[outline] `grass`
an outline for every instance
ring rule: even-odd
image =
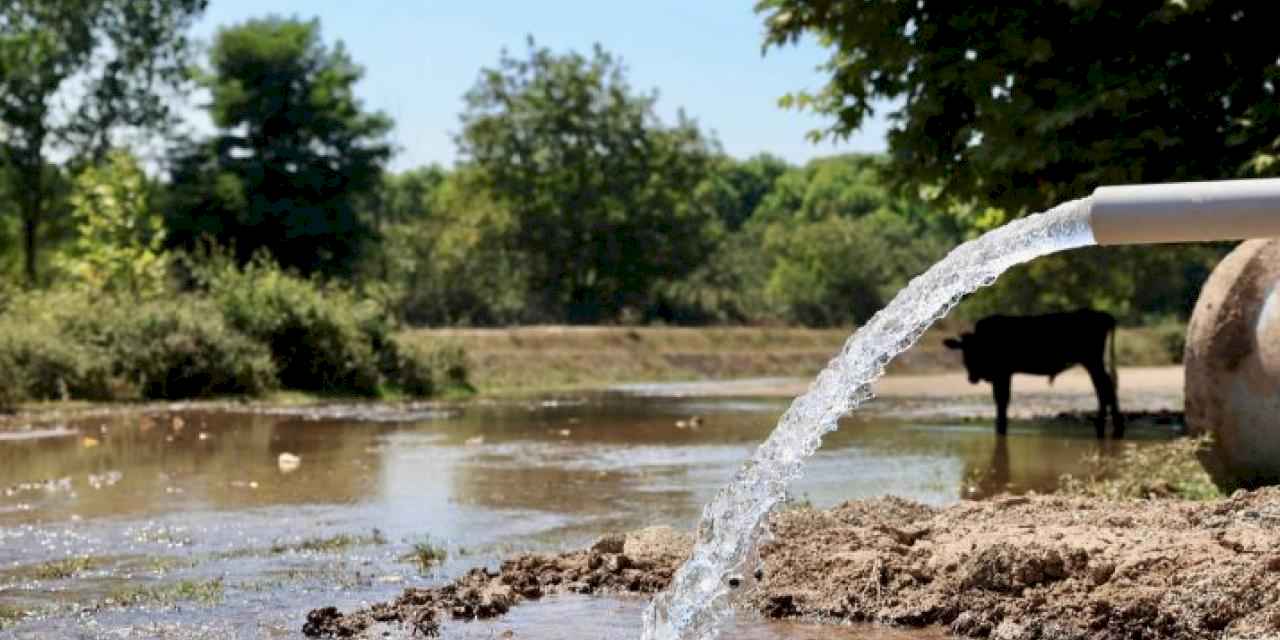
[[[1128,442],[1119,457],[1105,457],[1092,453],[1084,459],[1090,470],[1082,478],[1064,474],[1060,481],[1059,493],[1116,500],[1121,499],[1145,499],[1171,497],[1192,500],[1208,500],[1222,497],[1223,493],[1215,486],[1197,456],[1212,443],[1208,435],[1194,438],[1181,438],[1165,443],[1140,447]]]
[[[221,578],[211,580],[205,581],[184,580],[174,583],[155,586],[135,586],[118,590],[111,595],[110,600],[116,604],[123,606],[134,606],[144,604],[155,604],[167,606],[180,602],[194,602],[206,605],[218,604],[224,597],[225,589]]]
[[[416,565],[420,572],[424,572],[444,562],[448,556],[448,551],[444,546],[434,543],[430,536],[412,544],[410,552],[404,555],[401,559]]]
[[[1118,329],[1116,339],[1116,351],[1117,359],[1122,366],[1158,366],[1182,363],[1186,332],[1186,323],[1170,319],[1140,327],[1123,327]]]
[[[270,554],[299,553],[335,553],[355,546],[380,545],[387,543],[385,536],[379,530],[375,529],[368,535],[339,534],[327,537],[305,539],[299,542],[287,544],[281,543],[273,544],[270,548]]]
[[[29,572],[21,571],[34,579],[43,580],[57,580],[70,578],[99,566],[102,562],[98,559],[87,556],[77,556],[42,563],[29,567]]]
[[[0,604],[0,631],[19,622],[27,616],[27,611],[7,605]]]
[[[696,327],[531,326],[514,328],[474,329],[415,329],[398,334],[403,341],[448,342],[459,345],[467,354],[469,380],[485,394],[513,395],[600,387],[619,383],[784,376],[811,377],[836,354],[852,331],[851,327],[820,329],[776,327]],[[1143,327],[1121,328],[1117,334],[1117,358],[1120,366],[1155,366],[1175,364],[1181,359],[1184,324],[1168,321]],[[969,323],[949,318],[927,332],[917,345],[892,362],[889,373],[922,374],[958,370],[961,366],[958,355],[942,346],[943,339],[971,327]]]

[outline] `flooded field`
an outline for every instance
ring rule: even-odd
[[[0,431],[0,638],[295,638],[309,609],[324,604],[351,607],[392,597],[409,585],[431,585],[516,551],[569,549],[586,544],[605,533],[661,524],[690,528],[704,504],[771,428],[787,402],[783,399],[677,395],[658,387],[520,401],[477,403],[458,408],[343,407],[325,410],[231,411],[156,411]],[[1116,446],[1096,443],[1089,423],[1020,422],[999,442],[986,419],[966,417],[968,404],[936,399],[882,401],[830,437],[792,496],[824,508],[849,499],[892,494],[936,505],[998,493],[1052,490],[1063,473],[1078,472],[1087,453],[1111,454]],[[559,597],[490,622],[446,625],[444,637],[595,638],[635,637],[641,601]],[[734,638],[928,638],[929,633],[811,626],[743,621]],[[1135,425],[1130,440],[1150,443],[1175,436],[1174,427]]]

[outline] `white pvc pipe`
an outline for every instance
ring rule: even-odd
[[[1100,187],[1091,196],[1091,225],[1097,245],[1138,244],[1245,239],[1253,238],[1280,237],[1280,178]]]

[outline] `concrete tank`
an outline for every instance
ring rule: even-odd
[[[1215,269],[1202,290],[1189,324],[1185,352],[1186,421],[1192,433],[1212,433],[1216,444],[1207,455],[1206,465],[1218,484],[1229,489],[1280,483],[1280,239],[1246,241],[1229,254]]]

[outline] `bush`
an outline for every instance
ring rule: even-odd
[[[394,345],[394,366],[387,371],[388,376],[400,392],[410,395],[426,397],[447,391],[469,391],[473,389],[468,382],[465,353],[461,347],[452,343],[436,344],[396,341]]]
[[[451,388],[467,388],[465,358],[458,346],[403,345],[393,334],[394,325],[383,308],[348,291],[286,274],[263,260],[242,269],[214,261],[195,277],[207,286],[207,295],[175,295],[148,301],[75,291],[55,291],[15,296],[0,312],[0,409],[28,400],[80,399],[84,400],[171,399],[234,395],[259,395],[280,385],[292,389],[377,396],[388,390],[423,397]]]
[[[0,369],[12,371],[8,391],[0,392],[11,401],[62,399],[106,400],[133,399],[171,399],[236,394],[258,395],[276,386],[274,368],[268,349],[228,327],[213,304],[188,297],[134,304],[70,293],[32,295],[0,319]]]
[[[1211,437],[1205,435],[1197,437],[1185,437],[1158,444],[1139,446],[1134,442],[1125,443],[1120,456],[1102,456],[1096,452],[1085,457],[1086,473],[1079,477],[1064,474],[1060,479],[1058,492],[1063,494],[1111,499],[1145,499],[1173,497],[1194,500],[1208,500],[1222,497],[1222,492],[1212,481],[1200,461],[1200,455],[1212,445]]]
[[[116,365],[122,369],[123,376],[135,384],[143,397],[151,399],[172,399],[236,394],[259,395],[276,387],[276,372],[269,348],[227,326],[215,305],[207,301],[188,299],[176,303],[151,303],[136,312],[123,337],[108,348]]]
[[[113,381],[105,354],[98,350],[69,341],[55,331],[49,331],[37,326],[9,325],[0,330],[0,352],[5,353],[5,358],[19,373],[14,376],[14,394],[17,399],[47,400],[70,399],[104,400],[114,397],[120,386]]]
[[[255,260],[241,270],[225,264],[211,267],[200,276],[229,324],[269,346],[279,374],[280,383],[287,388],[375,396],[390,387],[408,395],[427,396],[449,387],[467,387],[465,360],[459,347],[428,349],[400,343],[394,336],[394,324],[385,307],[343,288],[324,285],[288,274],[266,260]]]
[[[276,364],[281,385],[291,389],[376,395],[383,380],[377,347],[383,347],[389,339],[390,326],[375,304],[357,300],[347,291],[334,287],[325,288],[312,281],[287,274],[266,261],[258,260],[241,269],[221,268],[208,280],[210,294],[231,326],[267,345]]]
[[[119,382],[112,378],[109,359],[102,350],[68,337],[65,333],[65,321],[70,317],[90,315],[95,310],[83,296],[62,294],[19,297],[0,319],[0,366],[11,368],[12,373],[4,378],[9,389],[5,394],[11,401],[71,399],[103,400],[113,398],[121,391]]]

